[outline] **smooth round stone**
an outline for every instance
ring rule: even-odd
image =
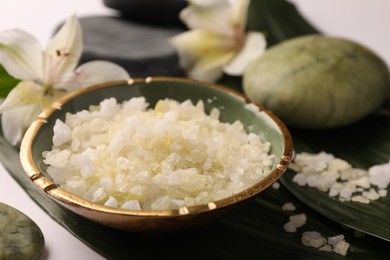
[[[129,19],[134,20],[162,25],[182,25],[182,24],[178,17],[181,10],[187,5],[187,1],[183,0],[103,0],[105,6],[120,11],[123,16]]]
[[[44,248],[44,237],[39,227],[27,216],[14,208],[0,202],[0,259],[16,259],[20,260],[27,259],[37,259],[42,255]]]
[[[80,62],[83,63],[93,60],[106,60],[111,61],[123,67],[130,73],[131,77],[166,76],[183,76],[185,72],[180,68],[178,57],[175,49],[169,44],[168,39],[182,32],[184,29],[159,27],[151,25],[137,23],[115,17],[101,16],[96,17],[86,17],[80,19],[83,32],[84,50]]]

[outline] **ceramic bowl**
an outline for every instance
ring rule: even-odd
[[[265,110],[262,106],[251,103],[248,99],[226,87],[182,78],[150,77],[143,79],[131,79],[127,81],[114,82],[93,86],[70,94],[57,101],[48,109],[42,112],[32,124],[26,133],[22,143],[20,152],[22,164],[28,176],[34,184],[48,196],[63,206],[84,217],[107,226],[119,229],[138,232],[158,232],[175,231],[198,226],[217,219],[236,209],[274,183],[285,171],[292,158],[293,149],[291,137],[286,127],[273,113]],[[233,196],[229,197],[203,205],[184,207],[173,210],[144,210],[138,211],[107,207],[87,200],[77,196],[57,186],[46,172],[46,166],[43,162],[42,151],[51,150],[54,123],[58,118],[63,120],[67,112],[74,113],[87,108],[92,104],[96,104],[109,97],[115,97],[119,102],[143,95],[152,107],[159,100],[167,97],[181,102],[190,99],[195,103],[200,99],[204,101],[206,111],[210,111],[214,106],[220,109],[220,120],[232,123],[238,119],[253,132],[271,143],[271,153],[275,154],[272,171],[266,177],[249,188]],[[212,98],[214,102],[208,102]]]

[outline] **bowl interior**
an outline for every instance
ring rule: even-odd
[[[51,150],[52,144],[53,129],[56,119],[64,120],[66,113],[75,113],[84,109],[88,109],[90,105],[95,105],[107,98],[114,97],[120,102],[136,97],[144,96],[152,108],[160,99],[168,98],[176,100],[181,102],[189,99],[195,103],[199,100],[203,100],[207,114],[214,107],[220,109],[220,121],[232,123],[239,119],[243,124],[247,130],[260,135],[263,140],[268,140],[271,144],[271,153],[275,154],[275,158],[273,168],[277,166],[284,154],[286,141],[280,127],[266,111],[259,111],[259,107],[252,104],[249,101],[227,89],[222,90],[220,86],[214,86],[206,85],[193,81],[166,79],[155,79],[148,82],[141,80],[135,80],[131,85],[124,82],[97,86],[84,90],[80,94],[68,96],[60,100],[61,105],[61,109],[55,109],[46,119],[46,123],[39,128],[32,143],[32,157],[39,169],[46,177],[51,178],[46,173],[46,166],[43,162],[42,151]]]

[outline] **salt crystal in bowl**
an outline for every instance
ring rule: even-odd
[[[223,86],[181,78],[149,77],[149,78],[107,83],[90,87],[67,95],[56,102],[48,109],[42,112],[29,128],[22,141],[20,153],[23,168],[33,183],[48,196],[61,205],[82,216],[104,225],[118,229],[144,233],[177,231],[198,226],[220,218],[243,205],[275,182],[285,171],[292,158],[293,149],[291,137],[285,125],[271,112],[256,104],[251,103],[247,98]],[[74,150],[81,145],[74,141],[75,133],[58,134],[68,115],[98,106],[118,122],[132,121],[133,132],[149,137],[148,141],[155,140],[165,140],[161,143],[153,143],[158,147],[149,147],[157,157],[183,162],[193,161],[199,163],[202,152],[196,154],[192,151],[180,152],[176,151],[176,157],[171,154],[179,146],[175,142],[189,142],[206,150],[216,150],[213,154],[222,154],[221,159],[233,167],[236,162],[226,151],[224,144],[233,143],[224,127],[221,132],[222,137],[215,137],[220,143],[213,139],[202,141],[196,135],[198,127],[184,127],[185,133],[177,134],[178,139],[168,141],[157,136],[170,127],[158,121],[155,132],[129,119],[122,119],[112,112],[112,97],[119,104],[132,100],[145,101],[152,108],[163,110],[168,106],[182,107],[193,103],[195,107],[203,109],[206,116],[216,118],[220,124],[227,124],[229,129],[241,127],[244,135],[238,139],[259,140],[268,144],[269,164],[267,170],[261,172],[255,166],[252,172],[264,174],[251,184],[240,189],[236,189],[235,184],[242,185],[238,180],[247,173],[237,166],[237,173],[223,172],[214,173],[211,165],[218,165],[223,169],[223,161],[212,161],[211,155],[204,156],[201,168],[209,173],[198,172],[195,167],[174,169],[171,173],[165,164],[148,163],[146,154],[136,158],[116,158],[115,150],[128,140],[129,136],[116,140],[116,145],[102,146],[101,152],[109,156],[108,161],[115,161],[113,168],[105,169],[102,162],[97,159],[87,177],[99,173],[100,179],[97,184],[101,192],[81,192],[84,186],[70,185],[64,186],[60,179],[70,174],[71,166],[63,168],[61,178],[50,172],[50,161],[48,153],[64,143],[72,143],[66,152]],[[118,203],[118,198],[109,195],[108,189],[114,185],[125,186],[126,179],[143,182],[129,190],[133,193],[139,192],[137,199]],[[250,158],[255,159],[265,154],[241,151],[240,141],[235,155],[237,162],[247,164]],[[141,204],[141,198],[150,193],[155,197],[154,190],[169,192],[167,196],[163,194],[158,201],[147,197]],[[165,203],[163,198],[168,198],[172,193],[181,195],[186,192],[197,197],[185,197],[180,200],[172,199]],[[144,181],[151,176],[153,180],[162,180],[160,188]],[[199,121],[196,112],[186,112],[189,119]],[[95,130],[102,126],[98,122],[93,122]],[[162,99],[178,103],[172,106]],[[143,171],[139,168],[143,165],[150,168]],[[117,126],[110,122],[110,131]],[[225,126],[217,125],[213,128],[220,129]],[[121,171],[125,168],[130,170],[125,174]],[[203,186],[210,189],[202,193]],[[125,178],[135,172],[138,175]],[[207,117],[202,122],[210,122]],[[103,133],[104,138],[111,135]],[[204,198],[216,198],[208,201]],[[57,167],[58,162],[51,162]],[[208,194],[203,197],[198,194]],[[109,171],[109,175],[103,176]]]

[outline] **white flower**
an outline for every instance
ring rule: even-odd
[[[51,105],[53,101],[68,92],[94,84],[115,80],[126,80],[130,77],[123,68],[113,63],[105,61],[94,61],[86,63],[75,70],[82,52],[82,32],[78,19],[73,15],[68,18],[66,22],[51,40],[45,50],[42,51],[40,44],[36,38],[25,32],[17,29],[0,32],[0,62],[9,74],[21,81],[8,95],[4,101],[0,104],[1,122],[4,136],[11,144],[15,145],[19,143],[26,129],[43,109]]]
[[[181,65],[187,72],[190,78],[209,81],[215,81],[221,77],[224,73],[236,76],[242,75],[249,62],[261,55],[264,51],[266,47],[266,43],[264,35],[259,32],[245,32],[249,0],[236,0],[233,4],[228,0],[191,0],[188,7],[182,10],[180,17],[190,30],[174,37],[171,40],[172,45],[177,49]]]

